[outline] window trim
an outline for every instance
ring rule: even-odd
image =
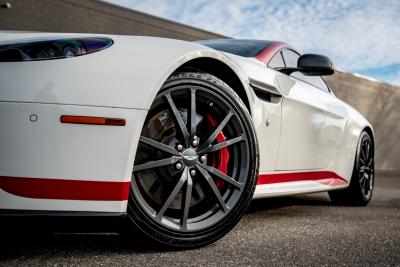
[[[329,94],[333,94],[333,92],[326,82],[322,77],[318,75],[326,86],[328,90],[328,91],[325,90],[311,83],[298,78],[281,72],[279,72],[287,76],[295,79],[299,81],[303,82],[316,88],[324,92]],[[271,58],[272,59],[277,53],[281,53],[285,66],[286,68],[286,62],[283,53],[284,50],[289,50],[300,56],[301,56],[301,54],[293,49],[285,47],[277,51]],[[269,67],[269,61],[267,67]],[[273,70],[277,71],[276,69]]]
[[[282,60],[284,64],[284,67],[286,67],[286,63],[282,53],[282,50],[285,48],[282,48],[280,49],[272,56],[268,62],[267,67],[271,68],[275,70],[274,68],[270,67],[270,63],[273,58],[279,53],[281,56]]]

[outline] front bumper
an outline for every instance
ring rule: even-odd
[[[126,211],[126,189],[129,185],[137,145],[140,135],[142,125],[147,113],[145,110],[69,105],[30,103],[0,102],[0,209],[48,210],[69,211],[89,211],[122,212]],[[126,120],[126,126],[110,126],[75,124],[62,124],[59,119],[63,115],[71,115],[101,117],[122,118]],[[115,190],[125,190],[116,193]]]

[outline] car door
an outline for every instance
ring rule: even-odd
[[[282,105],[282,121],[281,136],[278,156],[276,166],[276,170],[307,170],[328,168],[333,163],[338,152],[339,147],[344,137],[344,130],[346,123],[346,110],[341,103],[330,91],[320,76],[306,76],[298,72],[294,72],[290,76],[282,73],[278,73],[278,82],[283,96]],[[297,62],[299,54],[289,49],[285,49],[281,51],[286,67],[297,67]]]

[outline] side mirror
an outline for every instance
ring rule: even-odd
[[[298,71],[299,71],[305,75],[312,76],[317,76],[332,75],[334,72],[333,65],[331,61],[328,57],[320,55],[314,54],[305,54],[301,56],[300,56],[298,60],[297,65]]]
[[[278,70],[288,75],[292,74],[291,73],[299,71],[305,75],[310,76],[319,76],[332,75],[334,72],[333,64],[329,58],[325,56],[314,54],[304,54],[298,58],[297,68],[290,67],[288,68],[282,68]]]

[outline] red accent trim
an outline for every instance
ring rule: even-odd
[[[130,188],[130,182],[111,182],[91,181],[75,180],[55,179],[33,178],[18,177],[0,176],[0,188],[9,193],[15,195],[22,197],[42,199],[84,200],[101,201],[124,201],[128,199]],[[259,175],[257,185],[278,183],[300,181],[308,181],[313,180],[325,185],[332,186],[344,185],[348,183],[347,181],[333,172],[325,171],[319,172],[305,172],[293,173],[265,174]]]
[[[0,188],[7,192],[18,196],[30,198],[51,199],[78,200],[117,201],[123,201],[128,199],[130,188],[130,182],[106,182],[94,181],[72,180],[50,179],[0,176]]]
[[[60,118],[60,122],[63,123],[82,124],[99,125],[120,126],[124,126],[127,124],[126,123],[125,119],[115,118],[98,117],[82,116],[78,116],[62,115]]]
[[[294,48],[287,44],[282,42],[275,42],[267,47],[260,53],[255,57],[257,59],[262,62],[266,64],[268,64],[271,59],[280,49],[285,48],[289,48],[294,50]]]
[[[323,184],[331,186],[342,185],[349,183],[345,179],[337,175],[336,173],[328,171],[320,171],[316,172],[304,172],[290,173],[268,174],[263,174],[258,176],[257,185],[269,184],[278,183],[288,182],[303,181],[317,181]]]

